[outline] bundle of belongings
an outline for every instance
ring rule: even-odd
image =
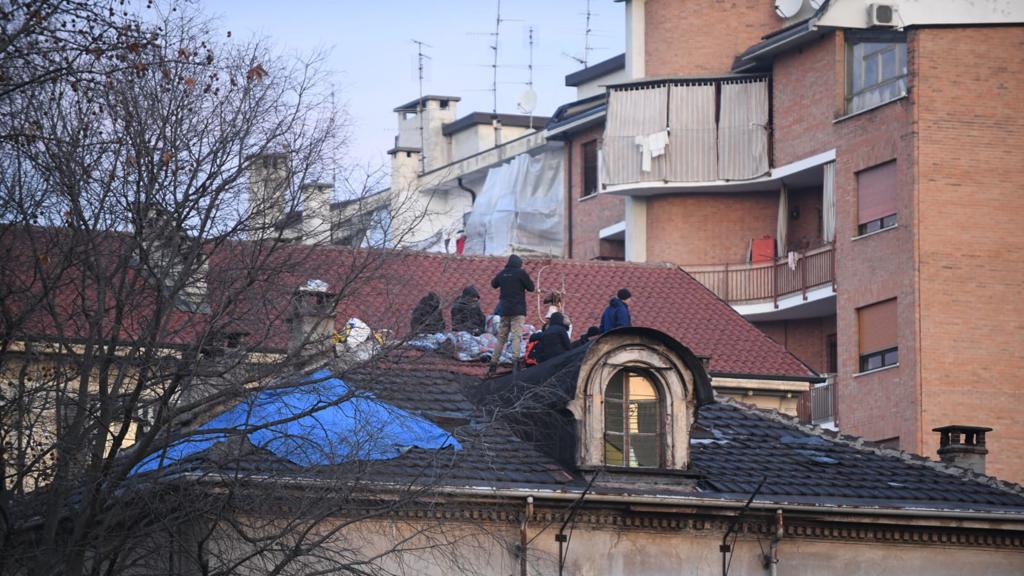
[[[492,316],[487,319],[485,329],[479,336],[466,331],[446,332],[440,332],[428,334],[418,334],[412,337],[405,344],[419,350],[436,352],[450,355],[457,360],[465,362],[488,361],[493,357],[495,347],[497,343],[498,316]],[[537,332],[534,326],[524,323],[522,341],[518,343],[520,347],[520,357],[524,357],[527,344],[531,335]],[[510,347],[503,352],[499,362],[503,364],[511,364],[511,358]]]

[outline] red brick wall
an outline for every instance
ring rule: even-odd
[[[657,196],[649,199],[647,209],[647,262],[670,262],[683,265],[704,265],[745,262],[750,239],[775,234],[778,209],[778,192],[742,194],[694,194]]]
[[[778,58],[773,69],[773,152],[776,166],[790,163],[834,148],[836,152],[836,217],[837,333],[839,353],[838,422],[842,430],[874,440],[899,436],[902,448],[920,452],[920,423],[918,405],[913,234],[914,228],[913,197],[914,185],[913,120],[910,99],[897,100],[877,109],[836,121],[843,116],[844,64],[844,41],[841,34],[834,34]],[[857,201],[855,172],[894,159],[898,162],[898,227],[852,241],[857,234]],[[900,366],[871,374],[855,375],[859,368],[857,308],[897,296]],[[913,32],[908,45],[911,70],[914,64]]]
[[[938,438],[931,428],[951,424],[984,425],[995,429],[988,437],[988,472],[1003,479],[1024,482],[1024,419],[1020,414],[1024,393],[1020,380],[1024,370],[1024,306],[1021,302],[1024,275],[1024,56],[1024,26],[929,29],[917,31],[915,97],[918,124],[919,196],[920,367],[922,384],[922,430],[924,453],[935,454]]]
[[[645,12],[645,76],[680,75],[716,75],[729,73],[735,57],[750,46],[760,41],[762,36],[781,27],[784,23],[774,12],[773,3],[768,0],[647,0]]]
[[[787,237],[788,249],[797,251],[822,246],[821,230],[822,226],[822,189],[800,189],[789,191],[789,207],[791,212]],[[798,211],[798,217],[793,220],[792,215],[794,210]]]
[[[596,138],[600,139],[603,134],[603,125],[576,134],[566,147],[566,152],[571,173],[569,191],[566,198],[566,214],[572,216],[565,219],[567,223],[571,222],[571,251],[565,255],[574,259],[590,260],[601,256],[613,255],[614,248],[606,246],[602,254],[602,245],[599,238],[599,230],[624,220],[624,198],[617,196],[600,194],[582,198],[583,184],[583,162],[582,145]],[[570,230],[566,226],[566,238],[569,238]]]
[[[823,374],[827,372],[827,336],[836,332],[836,317],[831,315],[826,317],[768,322],[755,322],[754,324],[766,334],[784,347],[803,362],[816,371]]]

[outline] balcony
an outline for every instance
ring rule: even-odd
[[[834,304],[835,259],[833,245],[827,245],[796,253],[792,262],[787,258],[777,259],[772,262],[749,264],[730,264],[711,266],[684,266],[685,270],[719,297],[749,319],[766,320],[771,318],[750,317],[764,315],[778,310],[822,302],[822,305]],[[804,310],[804,317],[817,315],[818,310]]]
[[[802,394],[798,406],[798,415],[801,421],[829,428],[835,429],[835,415],[836,397],[835,393],[836,383],[836,374],[828,374],[825,382],[816,384],[807,392]]]
[[[699,185],[726,185],[759,180],[769,174],[769,111],[768,78],[763,75],[746,75],[711,79],[660,79],[610,87],[602,156],[604,191],[626,193],[635,188]]]

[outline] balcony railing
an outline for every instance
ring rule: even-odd
[[[795,262],[791,263],[789,258],[779,259],[773,262],[754,264],[729,264],[714,266],[683,266],[693,277],[729,304],[748,304],[773,302],[777,308],[779,299],[791,295],[802,294],[806,300],[808,290],[834,283],[835,266],[833,245],[827,245],[818,248],[796,253]]]
[[[808,391],[801,394],[797,409],[800,420],[806,423],[819,424],[834,423],[836,414],[836,396],[835,392],[836,386],[836,374],[828,374],[825,382],[816,384]]]
[[[677,79],[655,80],[613,87],[610,91],[602,154],[603,182],[606,186],[651,183],[689,183],[749,180],[769,172],[769,112],[768,79],[763,74],[713,79]]]

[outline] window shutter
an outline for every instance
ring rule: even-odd
[[[858,197],[858,209],[859,217],[858,224],[863,224],[897,213],[896,198],[897,174],[896,161],[892,161],[857,173]]]
[[[862,355],[895,347],[897,346],[897,299],[891,299],[858,309],[859,339],[859,354]]]

